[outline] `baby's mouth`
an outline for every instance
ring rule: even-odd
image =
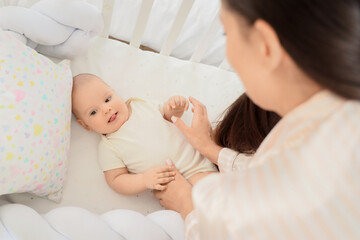
[[[117,113],[119,112],[114,113],[110,118],[109,117],[108,123],[113,122],[117,117]]]

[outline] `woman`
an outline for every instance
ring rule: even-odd
[[[221,16],[227,38],[227,57],[235,71],[240,75],[249,96],[260,107],[277,113],[283,118],[264,140],[251,161],[246,161],[240,170],[232,172],[236,151],[217,146],[210,138],[206,109],[201,103],[193,99],[194,115],[192,126],[188,127],[179,119],[172,119],[196,149],[206,155],[218,155],[218,163],[222,174],[214,174],[200,181],[194,188],[178,173],[166,190],[154,193],[164,207],[180,212],[185,221],[187,239],[238,239],[242,238],[291,239],[360,239],[360,174],[360,20],[360,0],[329,1],[317,0],[299,0],[295,1],[281,0],[223,0]]]

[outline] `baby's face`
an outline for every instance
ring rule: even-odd
[[[101,134],[108,134],[116,131],[129,119],[129,110],[126,104],[112,89],[100,80],[96,79],[82,84],[73,94],[72,98],[73,110],[79,120],[77,120],[84,128],[93,130]]]

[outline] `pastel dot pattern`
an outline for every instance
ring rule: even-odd
[[[71,102],[72,76],[70,68],[70,61],[66,60],[56,64],[46,57],[39,54],[34,50],[26,46],[4,31],[0,31],[0,195],[12,193],[28,192],[57,202],[61,201],[63,185],[67,172],[70,136]]]

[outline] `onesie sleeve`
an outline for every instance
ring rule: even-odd
[[[99,144],[98,149],[98,158],[100,166],[103,172],[104,171],[111,170],[113,169],[126,167],[124,163],[120,157],[117,152],[111,145],[106,138],[107,137],[102,136],[102,138]]]
[[[157,111],[158,109],[163,117],[164,115],[164,103],[156,100],[148,100],[147,102],[157,109]]]

